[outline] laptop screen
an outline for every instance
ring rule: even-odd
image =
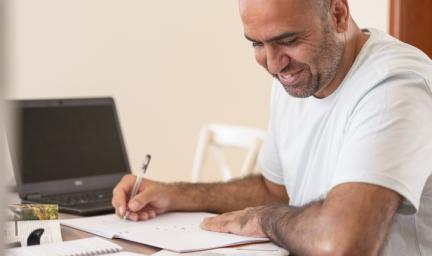
[[[126,173],[129,167],[115,111],[114,102],[110,100],[95,101],[97,103],[90,103],[84,100],[84,104],[77,100],[52,101],[47,104],[22,104],[17,110],[17,148],[17,157],[20,168],[22,183],[33,183],[69,179],[121,173]]]

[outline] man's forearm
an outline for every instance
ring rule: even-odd
[[[173,204],[173,210],[190,211],[207,211],[221,213],[243,209],[247,207],[255,206],[272,203],[281,203],[282,199],[275,196],[270,193],[265,185],[264,178],[260,175],[255,175],[227,182],[209,183],[174,183],[169,185],[172,187],[172,193],[176,193],[176,200]]]
[[[291,207],[293,206],[275,204],[264,206],[261,212],[259,221],[262,229],[267,236],[276,244],[284,248],[289,249],[291,253],[303,255],[310,255],[306,253],[311,249],[315,250],[316,248],[315,240],[318,227],[310,227],[313,222],[313,212],[318,213],[316,209],[322,202],[317,202],[304,207]]]
[[[386,188],[370,184],[358,183],[345,183],[337,186],[327,193],[325,200],[314,202],[301,207],[292,207],[287,204],[273,204],[248,208],[243,210],[205,219],[200,226],[207,230],[230,233],[247,236],[268,237],[277,244],[285,248],[295,255],[311,255],[315,256],[328,255],[348,255],[352,256],[361,255],[378,255],[383,244],[393,218],[402,201],[402,197],[397,193]]]
[[[345,225],[344,220],[344,216],[326,216],[322,212],[323,201],[319,201],[307,205],[303,207],[293,207],[285,205],[272,205],[264,206],[260,214],[259,222],[264,233],[276,244],[287,249],[294,255],[346,255],[347,251],[349,255],[377,255],[381,245],[385,238],[386,232],[380,226],[389,224],[388,222],[378,223],[369,230],[370,236],[365,236],[353,243],[351,237],[342,234],[347,234],[347,229],[351,225]],[[352,234],[358,231],[352,225],[353,229],[348,232]]]

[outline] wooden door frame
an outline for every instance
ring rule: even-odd
[[[432,35],[427,34],[427,30],[432,26],[432,18],[429,14],[432,4],[432,0],[390,0],[390,34],[395,37],[403,41],[418,47],[431,57],[432,57]]]
[[[390,0],[390,34],[398,38],[403,40],[403,38],[407,36],[406,35],[404,23],[404,19],[406,10],[406,6],[407,2],[403,0]]]

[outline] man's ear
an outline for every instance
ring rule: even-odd
[[[330,14],[332,19],[335,26],[337,32],[339,33],[343,33],[347,31],[350,17],[350,13],[349,9],[348,0],[333,0],[331,1]]]

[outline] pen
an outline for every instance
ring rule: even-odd
[[[131,193],[130,198],[131,199],[136,196],[137,193],[142,181],[143,176],[146,172],[146,171],[151,159],[151,155],[147,154],[146,157],[146,159],[144,163],[142,168],[143,172],[142,175],[138,174],[136,179]],[[127,219],[130,213],[129,209],[128,211],[127,209],[126,212],[122,219],[126,220]]]

